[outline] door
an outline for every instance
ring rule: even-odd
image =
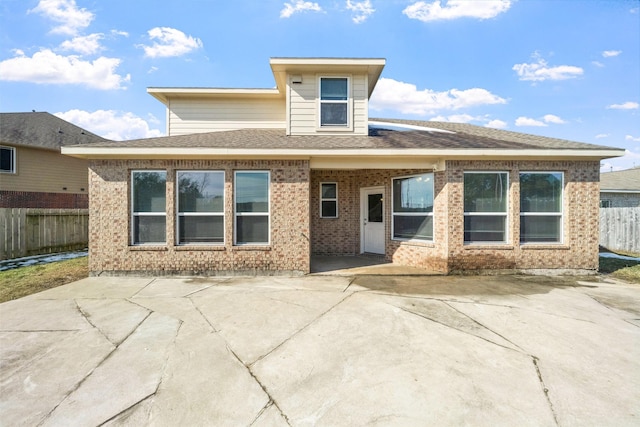
[[[385,254],[385,234],[384,211],[384,187],[377,187],[373,188],[361,188],[361,253]]]

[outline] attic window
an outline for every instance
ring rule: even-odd
[[[320,127],[349,127],[349,79],[346,77],[320,77]]]

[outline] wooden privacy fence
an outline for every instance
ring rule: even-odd
[[[640,253],[640,207],[626,207],[622,208],[600,208],[600,245],[610,250],[619,250],[631,252]]]
[[[75,250],[86,248],[88,244],[88,209],[44,209],[22,208],[0,208],[0,260],[17,258],[27,256]]]

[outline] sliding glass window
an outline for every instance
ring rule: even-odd
[[[224,244],[224,186],[225,176],[223,171],[177,171],[178,198],[177,237],[178,244]]]
[[[562,243],[563,198],[563,172],[522,172],[520,176],[520,240],[521,244],[532,243]]]
[[[156,171],[146,170],[144,171],[132,171],[131,176],[132,212],[131,237],[133,245],[150,244],[162,244],[166,243],[166,171]]]

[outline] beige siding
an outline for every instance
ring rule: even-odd
[[[269,99],[188,99],[183,99],[172,99],[169,104],[169,120],[168,131],[169,135],[178,135],[248,128],[285,128],[285,98]]]
[[[9,191],[42,192],[83,194],[88,193],[88,161],[62,155],[53,151],[20,147],[16,147],[16,174],[0,174],[0,190]]]
[[[290,85],[290,101],[289,106],[290,122],[290,135],[327,134],[344,134],[346,131],[337,131],[333,132],[325,131],[318,131],[318,81],[319,75],[311,74],[303,74],[303,82],[300,84]],[[351,92],[353,99],[351,107],[353,126],[353,131],[346,132],[350,134],[361,134],[363,135],[368,133],[368,112],[367,79],[367,75],[351,75]]]

